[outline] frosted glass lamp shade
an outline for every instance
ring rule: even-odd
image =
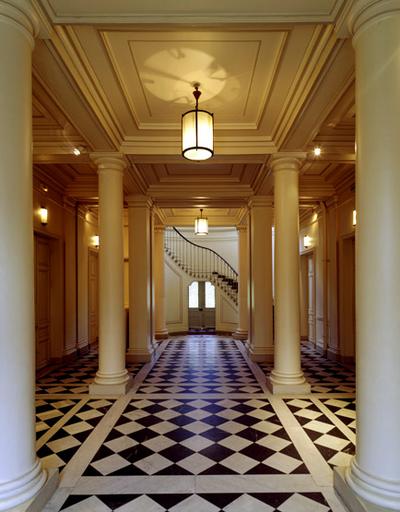
[[[182,156],[190,160],[199,161],[205,160],[213,156],[214,151],[213,144],[213,114],[203,110],[194,109],[182,115]]]
[[[208,220],[209,219],[200,217],[195,220],[195,235],[199,235],[203,236],[208,234]]]

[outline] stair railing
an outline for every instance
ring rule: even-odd
[[[166,252],[175,262],[179,266],[189,275],[198,279],[207,280],[216,284],[226,292],[237,303],[238,281],[238,273],[222,256],[212,249],[204,247],[189,240],[178,230],[174,227],[168,227],[165,231],[164,243]]]

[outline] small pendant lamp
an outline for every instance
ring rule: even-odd
[[[195,235],[199,235],[203,236],[208,234],[208,220],[205,216],[203,219],[202,215],[203,209],[200,209],[200,217],[196,218],[195,222],[194,231]]]
[[[196,101],[195,109],[188,111],[182,115],[182,156],[189,160],[200,161],[205,160],[213,156],[214,152],[213,145],[213,114],[207,111],[198,109],[198,101],[201,94],[199,90],[199,84],[194,84],[195,89],[193,93]]]

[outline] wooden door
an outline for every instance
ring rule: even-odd
[[[89,250],[88,265],[89,266],[88,271],[88,292],[89,296],[88,301],[88,312],[89,316],[88,320],[89,334],[89,345],[98,342],[98,304],[99,306],[98,297],[98,253],[92,250]]]
[[[315,271],[314,258],[313,254],[308,256],[308,338],[310,342],[314,343],[316,342],[315,327]]]
[[[50,349],[51,337],[51,252],[49,239],[36,235],[35,238],[35,325],[36,347],[36,367],[41,368],[49,364],[51,351]]]

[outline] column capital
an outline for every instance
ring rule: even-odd
[[[124,155],[120,153],[116,152],[100,152],[98,153],[92,153],[89,155],[91,160],[96,164],[98,173],[105,171],[115,171],[123,173],[124,169],[127,167],[127,162]]]
[[[27,0],[7,0],[7,2],[0,0],[0,23],[5,23],[16,26],[28,39],[33,49],[35,37],[39,34],[39,19],[32,3]]]
[[[274,173],[284,170],[289,171],[299,171],[302,162],[306,159],[307,155],[305,152],[283,152],[281,153],[277,153],[273,155],[270,160],[270,166]]]
[[[248,205],[250,209],[257,207],[272,207],[273,205],[273,198],[270,196],[253,196],[249,201]]]
[[[130,195],[126,197],[126,201],[128,205],[128,208],[131,208],[146,207],[150,209],[152,207],[153,203],[150,197],[143,195]]]
[[[393,15],[394,12],[400,12],[400,2],[397,0],[356,0],[353,4],[348,19],[348,24],[350,32],[353,36],[353,40],[357,37],[361,30],[366,28],[380,19],[388,15]]]

